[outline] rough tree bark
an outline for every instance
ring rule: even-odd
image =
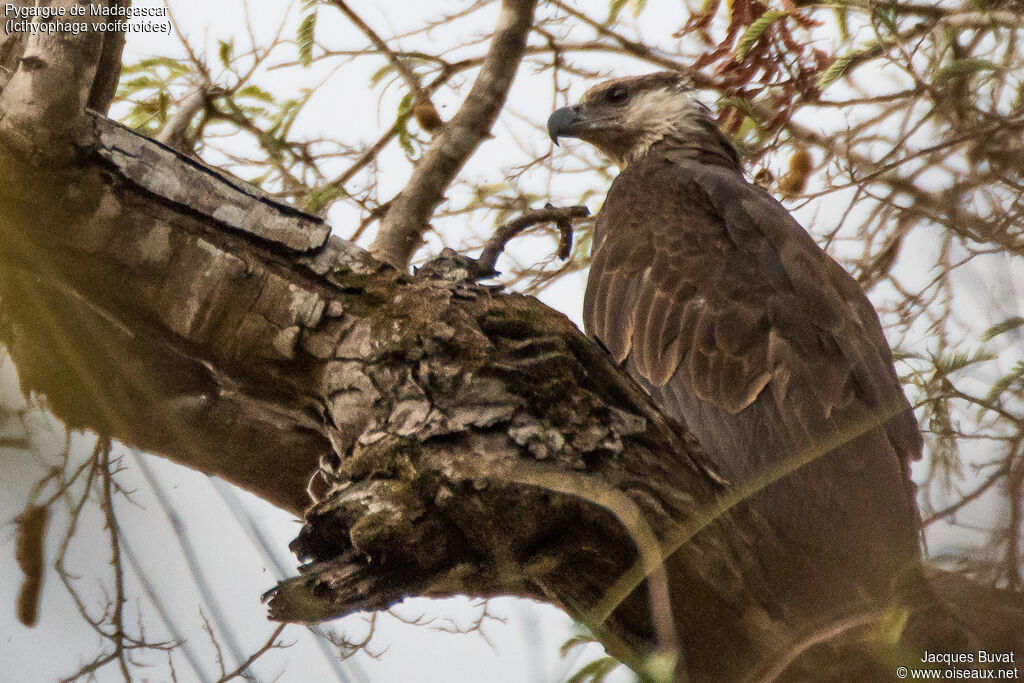
[[[313,561],[271,593],[271,616],[305,622],[388,605],[407,595],[522,595],[555,603],[595,630],[610,651],[640,669],[653,650],[681,656],[676,671],[692,680],[738,680],[791,659],[790,680],[826,680],[829,666],[842,661],[838,681],[855,672],[869,680],[892,667],[876,659],[877,645],[860,646],[882,617],[864,614],[842,626],[854,635],[841,645],[813,648],[800,620],[764,590],[757,553],[775,542],[771,528],[739,508],[682,427],[664,418],[635,384],[565,318],[533,299],[474,284],[465,261],[451,254],[412,276],[377,261],[354,246],[332,236],[323,221],[276,202],[257,189],[85,110],[102,48],[86,34],[31,42],[0,98],[0,331],[26,391],[42,395],[69,427],[90,429],[227,479],[307,519],[293,548]],[[983,592],[991,611],[979,615],[954,606],[965,618],[989,626],[988,649],[1019,647],[1024,626],[1018,599]],[[943,642],[923,631],[914,642],[942,652]],[[307,510],[307,483],[318,503]],[[978,592],[963,595],[977,608]]]

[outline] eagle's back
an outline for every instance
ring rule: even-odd
[[[834,581],[816,590],[848,594],[851,584],[884,584],[918,557],[916,509],[908,462],[920,455],[921,440],[918,426],[895,373],[890,352],[875,311],[855,281],[831,259],[770,195],[747,183],[736,169],[703,162],[677,150],[655,149],[619,174],[598,217],[592,263],[584,305],[584,324],[652,395],[664,411],[687,425],[734,486],[750,485],[762,477],[782,476],[750,500],[794,546],[806,550],[805,572],[793,558],[768,558],[792,581],[831,576]],[[810,457],[815,459],[787,476],[783,471]]]

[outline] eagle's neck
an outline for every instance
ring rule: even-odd
[[[629,161],[635,161],[649,154],[691,159],[703,164],[720,166],[742,172],[741,162],[735,149],[712,121],[709,126],[689,129],[683,134],[669,134],[648,145]]]
[[[660,90],[638,98],[627,116],[627,127],[638,132],[625,146],[625,154],[618,155],[618,166],[623,169],[650,154],[660,154],[691,159],[700,163],[721,166],[742,172],[736,150],[719,128],[710,110],[704,105],[694,99],[687,97],[680,102],[678,95],[668,90]]]

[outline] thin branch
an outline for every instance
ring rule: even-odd
[[[853,629],[860,629],[880,623],[885,615],[878,612],[866,612],[852,615],[821,627],[795,643],[756,678],[752,679],[760,683],[773,683],[783,676],[792,663],[803,653],[816,645],[838,639],[842,634]]]
[[[372,163],[380,152],[397,136],[399,129],[396,122],[385,133],[381,135],[375,143],[368,148],[352,165],[333,180],[326,184],[326,186],[335,186],[343,190],[345,184],[364,168]],[[432,92],[449,80],[457,72],[445,70],[424,88],[424,92]]]
[[[487,137],[505,102],[520,62],[532,21],[536,0],[504,0],[488,55],[470,92],[457,113],[436,138],[415,169],[406,186],[394,199],[371,249],[374,256],[402,269],[406,268],[414,251],[427,230],[429,217],[442,200],[446,190],[471,155]]]
[[[994,484],[1006,476],[1008,469],[1007,463],[1004,463],[995,470],[979,485],[972,491],[963,495],[953,503],[940,510],[934,512],[922,521],[922,526],[926,527],[941,519],[948,517],[954,514],[958,511],[979,498],[986,492],[992,488]]]
[[[508,242],[527,228],[543,223],[554,222],[560,231],[560,238],[557,256],[564,261],[569,257],[572,244],[572,220],[588,217],[590,213],[586,206],[556,207],[549,204],[545,208],[525,212],[515,219],[500,226],[486,243],[480,256],[477,260],[478,278],[487,278],[498,274],[495,268],[496,261]]]
[[[257,650],[234,670],[223,675],[216,683],[223,683],[243,675],[252,664],[264,654],[275,647],[283,647],[275,642],[277,638],[288,624],[282,622],[273,632],[261,648]]]
[[[414,73],[409,67],[365,21],[348,6],[344,0],[330,0],[330,3],[339,9],[370,41],[377,50],[386,57],[391,65],[399,74],[408,87],[419,99],[422,94],[422,89]]]
[[[111,636],[114,647],[114,654],[126,683],[131,683],[132,679],[128,667],[124,641],[125,635],[123,617],[123,610],[126,599],[125,594],[123,566],[121,560],[120,543],[118,535],[118,524],[114,509],[113,487],[110,456],[111,444],[109,437],[101,437],[98,444],[100,463],[99,463],[102,485],[102,495],[101,508],[103,512],[112,555],[110,563],[113,569],[115,591],[111,621],[114,630]]]
[[[699,88],[706,88],[712,86],[712,80],[700,73],[684,67],[679,61],[658,54],[649,47],[639,42],[631,40],[613,30],[608,26],[599,22],[559,0],[555,0],[551,3],[560,10],[587,25],[601,36],[611,39],[618,43],[624,51],[635,57],[661,66],[666,69],[684,71],[690,74],[695,86]]]

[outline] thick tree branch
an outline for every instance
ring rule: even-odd
[[[102,34],[93,31],[65,34],[55,31],[40,31],[27,39],[16,70],[7,82],[0,97],[0,134],[8,146],[14,146],[26,153],[44,157],[65,156],[70,153],[71,136],[78,128],[95,78],[103,44]],[[53,5],[69,6],[76,4],[73,0],[63,0]],[[58,22],[61,17],[55,17],[47,21]]]
[[[306,483],[320,468],[319,503],[296,549],[327,563],[294,584],[300,595],[319,576],[362,576],[357,600],[332,599],[304,612],[278,597],[274,614],[292,619],[387,605],[407,594],[522,594],[559,603],[583,619],[611,581],[645,555],[654,570],[661,550],[638,548],[632,536],[645,525],[660,539],[677,519],[714,503],[722,488],[686,435],[660,415],[643,392],[565,318],[530,299],[434,274],[413,278],[377,263],[351,245],[328,237],[322,222],[275,202],[260,192],[100,117],[93,117],[74,171],[41,173],[3,146],[0,294],[3,339],[19,370],[24,389],[42,394],[69,426],[96,430],[233,481],[295,512],[302,508]],[[708,604],[764,612],[766,597],[742,588],[750,560],[740,549],[754,541],[739,521],[720,521],[730,531],[695,543],[672,562],[692,586],[660,588],[655,612],[677,620],[660,632],[707,630]],[[625,657],[656,645],[646,584],[617,608],[603,628]],[[642,517],[624,525],[617,506],[587,491],[623,489]],[[750,649],[752,635],[738,623],[715,627],[724,639]],[[337,553],[351,537],[357,544],[351,563],[339,566]],[[376,557],[373,573],[354,571]],[[674,596],[666,613],[665,592]]]
[[[470,92],[457,113],[445,126],[429,149],[419,161],[404,189],[392,200],[371,250],[374,256],[399,268],[405,268],[427,229],[431,213],[442,201],[444,193],[470,156],[488,136],[491,128],[503,106],[518,67],[532,21],[536,0],[503,0],[496,30],[486,59]]]
[[[196,115],[206,106],[209,86],[204,84],[183,97],[173,115],[169,118],[156,139],[171,148],[187,154],[192,152],[192,146],[187,137],[188,129]]]
[[[96,430],[233,481],[297,513],[304,505],[307,480],[318,500],[294,549],[314,562],[275,592],[271,608],[278,619],[317,620],[357,610],[383,608],[406,595],[517,594],[554,602],[594,629],[617,655],[640,667],[645,651],[672,649],[676,631],[684,645],[686,668],[699,680],[733,679],[787,645],[789,611],[765,591],[757,557],[777,544],[771,529],[738,507],[719,517],[677,550],[673,544],[680,527],[717,509],[724,489],[687,433],[660,415],[640,388],[565,318],[527,297],[504,294],[428,268],[415,278],[378,264],[347,242],[329,238],[323,223],[102,118],[92,118],[91,141],[73,172],[41,174],[5,147],[0,199],[6,210],[0,228],[0,334],[18,367],[25,390],[40,392],[71,426]],[[597,617],[594,611],[616,581],[639,563],[650,577]],[[659,556],[665,560],[665,581],[657,581]]]
[[[125,32],[121,31],[107,31],[102,33],[102,47],[95,78],[90,89],[87,104],[89,108],[103,114],[107,113],[116,93],[121,73],[122,55],[125,44]],[[130,6],[130,0],[107,0],[106,4],[110,6],[125,7]]]

